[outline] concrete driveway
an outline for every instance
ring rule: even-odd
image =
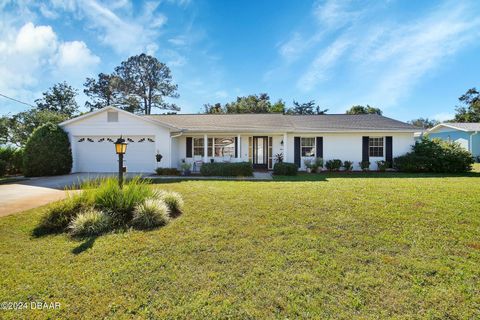
[[[4,216],[23,211],[47,204],[51,202],[60,200],[66,197],[65,188],[69,187],[79,182],[99,177],[116,176],[116,174],[106,173],[80,173],[60,176],[31,178],[15,182],[0,184],[0,216]]]

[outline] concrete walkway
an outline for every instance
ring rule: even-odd
[[[245,181],[257,181],[274,180],[270,172],[254,172],[252,177],[235,177],[213,176],[202,176],[198,175],[182,176],[162,176],[154,175],[146,176],[144,177],[154,181],[157,180],[222,180]]]

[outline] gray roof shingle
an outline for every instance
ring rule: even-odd
[[[294,115],[272,114],[177,114],[175,115],[147,115],[145,117],[188,131],[203,131],[207,132],[218,131],[216,132],[225,131],[240,132],[244,131],[267,132],[306,132],[310,131],[314,132],[331,131],[339,132],[344,131],[402,131],[406,132],[418,130],[418,128],[406,123],[375,114],[359,115],[334,114],[320,115]]]
[[[445,125],[446,125],[457,128],[461,130],[472,131],[480,131],[480,123],[457,123],[454,122],[450,123],[445,123]]]

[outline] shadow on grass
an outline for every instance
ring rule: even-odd
[[[54,229],[48,228],[40,224],[34,228],[31,233],[31,236],[34,238],[39,238],[50,235],[56,235],[64,233],[64,230],[58,229]]]
[[[93,247],[93,245],[95,242],[98,236],[90,236],[92,237],[83,238],[84,241],[79,245],[71,250],[71,252],[76,255],[77,255]]]

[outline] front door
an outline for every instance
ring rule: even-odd
[[[256,168],[267,168],[268,158],[268,137],[264,136],[254,136],[253,139],[253,166]]]

